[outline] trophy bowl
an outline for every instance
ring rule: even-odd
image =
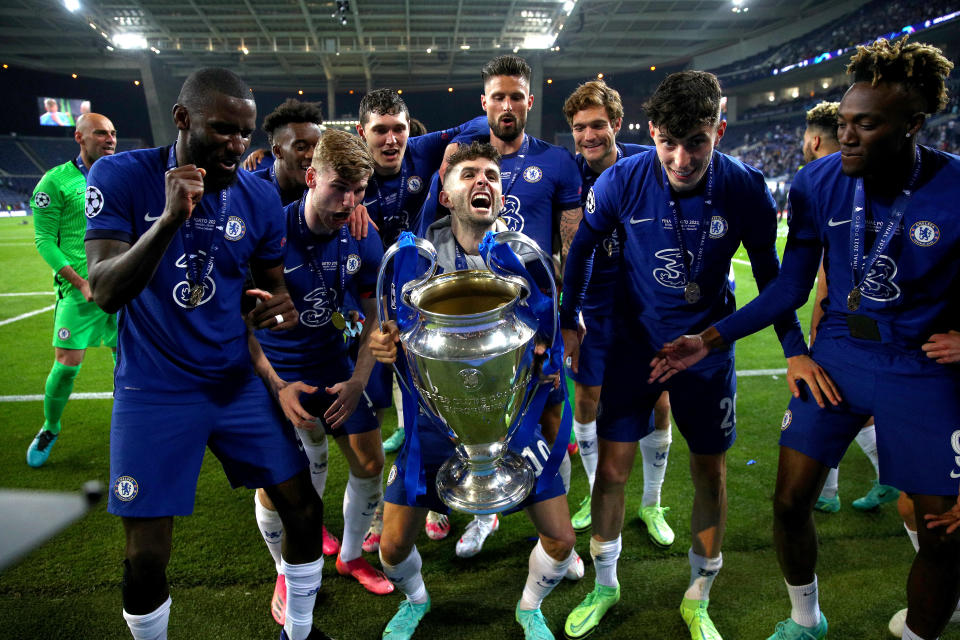
[[[457,453],[444,463],[436,478],[438,496],[451,508],[471,514],[495,513],[514,507],[529,495],[535,482],[535,473],[524,457],[509,450],[507,440],[524,414],[531,385],[534,338],[538,326],[516,312],[527,291],[522,281],[483,270],[467,270],[434,276],[403,292],[404,302],[417,313],[415,322],[401,336],[413,382],[424,406],[446,425],[457,441]]]

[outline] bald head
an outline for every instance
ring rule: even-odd
[[[75,139],[80,146],[80,156],[88,170],[97,159],[105,155],[112,155],[116,149],[116,131],[112,122],[105,116],[95,113],[88,113],[80,116],[76,121]]]

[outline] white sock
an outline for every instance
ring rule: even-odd
[[[903,640],[923,640],[925,639],[915,633],[911,630],[905,625],[904,625],[902,637]],[[936,638],[931,640],[937,640]]]
[[[574,427],[575,435],[578,445],[582,464],[587,476],[591,494],[593,488],[598,460],[597,441],[597,431],[596,420],[586,423],[581,423],[574,420]]]
[[[165,602],[152,612],[141,615],[128,614],[124,609],[123,614],[134,640],[166,640],[169,617],[172,600],[169,595]]]
[[[571,478],[571,463],[569,453],[565,452],[562,460],[559,466],[558,471],[559,474],[563,483],[565,493],[569,493],[569,490]]]
[[[718,572],[722,566],[722,553],[715,558],[708,558],[695,553],[691,548],[688,552],[688,557],[691,570],[691,578],[684,597],[688,599],[699,600],[708,600],[710,590]]]
[[[644,478],[644,490],[642,500],[642,507],[659,505],[662,485],[664,481],[669,451],[672,440],[671,430],[659,430],[655,430],[640,440],[639,444],[642,454]]]
[[[590,551],[595,567],[597,584],[612,587],[620,586],[617,577],[617,564],[622,548],[621,535],[614,540],[605,542],[597,540],[591,536],[590,543]]]
[[[838,495],[838,468],[831,468],[828,472],[820,497],[826,499],[832,499]]]
[[[904,527],[911,542],[915,551],[915,552],[919,552],[918,532],[910,529],[904,522]]]
[[[341,541],[340,558],[342,562],[348,562],[361,556],[363,539],[372,521],[376,509],[382,496],[382,479],[381,474],[368,478],[359,478],[350,473],[345,491],[342,510],[344,519],[344,529]]]
[[[283,559],[281,569],[285,576],[287,592],[285,631],[289,640],[305,640],[311,632],[313,624],[313,613],[316,596],[321,584],[323,560],[322,556],[317,560],[309,563],[299,564],[289,564]]]
[[[259,498],[259,491],[254,490],[255,511],[255,515],[258,527],[270,553],[275,563],[276,568],[278,575],[281,571],[281,551],[283,532],[283,527],[281,519],[277,511],[268,509],[263,506]]]
[[[538,540],[529,557],[528,564],[529,570],[518,609],[531,610],[539,609],[541,604],[544,599],[562,579],[573,556],[572,552],[564,561],[557,561],[546,552],[542,545],[542,541]]]
[[[872,464],[879,480],[879,466],[877,444],[875,425],[871,425],[862,429],[856,435],[855,440],[869,459]]]
[[[792,606],[791,617],[797,624],[806,627],[813,627],[819,624],[821,616],[818,599],[818,589],[816,575],[813,582],[807,585],[794,586],[786,583]]]
[[[298,435],[306,456],[310,463],[311,481],[318,495],[322,498],[324,494],[328,468],[328,439],[321,426],[311,431],[297,429]]]
[[[391,565],[384,561],[381,551],[380,561],[385,574],[395,586],[401,590],[412,603],[417,604],[427,603],[428,595],[421,572],[422,559],[415,545],[406,559],[395,565]]]
[[[400,388],[395,375],[391,375],[393,382],[392,391],[393,403],[396,410],[398,428],[402,428],[404,424],[403,417],[402,396],[402,392]]]

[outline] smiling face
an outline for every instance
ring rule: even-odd
[[[696,188],[707,172],[714,150],[725,130],[726,122],[722,120],[718,126],[704,125],[694,128],[681,137],[675,137],[649,123],[649,132],[654,141],[659,159],[662,164],[672,188],[678,192],[689,191]]]
[[[519,76],[498,75],[489,77],[484,84],[484,93],[481,97],[481,106],[487,114],[489,126],[494,136],[506,142],[511,142],[520,136],[524,131],[528,110],[532,107],[534,97],[530,95],[526,80]]]
[[[279,128],[273,135],[273,152],[277,160],[276,169],[278,179],[285,183],[291,183],[302,188],[306,188],[306,171],[310,167],[314,149],[321,138],[321,131],[319,126],[311,122],[293,122]]]
[[[117,133],[112,122],[107,118],[99,114],[90,113],[82,115],[78,122],[75,137],[81,148],[80,154],[85,164],[91,166],[96,160],[105,155],[112,155],[116,149]]]
[[[592,168],[607,168],[615,162],[617,155],[615,143],[617,134],[621,127],[622,119],[618,118],[615,122],[611,122],[605,108],[596,105],[579,111],[573,116],[571,127],[576,149]]]
[[[217,190],[227,187],[235,181],[240,158],[248,147],[256,121],[256,107],[254,101],[215,93],[205,103],[189,108],[178,104],[173,111],[176,126],[186,135],[186,156],[182,159],[206,170],[204,183],[207,188]]]
[[[393,175],[399,172],[406,147],[409,129],[408,115],[401,111],[395,114],[383,114],[371,113],[366,123],[357,125],[358,134],[365,140],[375,163],[376,173],[380,175]]]
[[[305,211],[306,221],[311,230],[317,233],[335,231],[344,225],[357,203],[361,202],[369,179],[369,174],[365,175],[362,180],[352,181],[342,178],[331,166],[322,166],[319,171],[311,166],[306,173],[306,180],[309,190]]]
[[[499,165],[489,158],[479,157],[474,159],[467,159],[455,165],[448,167],[439,197],[439,203],[450,209],[452,214],[461,225],[477,228],[487,228],[493,225],[503,205]]]
[[[844,174],[855,177],[876,176],[885,174],[892,168],[900,165],[895,161],[912,150],[911,137],[919,127],[916,123],[910,97],[899,84],[882,82],[873,87],[870,82],[857,82],[851,86],[841,101],[838,113],[838,138],[841,148],[841,166]]]

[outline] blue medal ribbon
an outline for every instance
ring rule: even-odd
[[[407,192],[407,180],[408,168],[406,158],[401,159],[400,181],[400,185],[397,197],[397,201],[391,217],[395,218],[400,218],[403,211],[403,207]],[[385,200],[381,192],[380,181],[375,172],[370,179],[377,191],[377,201],[380,212],[380,216],[381,222],[386,221],[387,217],[385,206]],[[401,232],[407,230],[401,228]]]
[[[83,163],[82,155],[78,155],[74,161],[77,167],[85,178],[89,177],[88,176],[88,170],[84,162]]]
[[[707,173],[707,181],[704,199],[705,211],[701,218],[699,226],[699,235],[697,252],[691,264],[687,265],[687,257],[688,253],[681,225],[682,221],[674,194],[671,191],[666,167],[661,164],[661,169],[664,191],[667,201],[667,207],[670,213],[675,235],[676,241],[681,252],[681,262],[683,266],[687,284],[694,283],[702,268],[707,236],[712,218],[714,182],[714,162],[712,156]]]
[[[868,256],[864,258],[864,249],[866,226],[866,197],[863,177],[856,179],[850,233],[850,245],[852,281],[855,285],[852,291],[858,291],[862,294],[862,286],[882,253],[888,246],[900,224],[921,172],[921,156],[918,144],[915,148],[914,167],[908,183],[894,201],[889,217]]]
[[[223,235],[216,232],[223,231],[229,207],[229,188],[223,188],[220,193],[220,206],[212,231],[207,234],[210,240],[205,259],[201,262],[201,255],[203,251],[197,246],[200,242],[195,233],[194,214],[186,219],[181,228],[182,240],[186,257],[187,269],[187,279],[190,287],[197,286],[206,287],[203,283],[206,276],[212,272],[215,252],[219,249],[219,238]],[[166,171],[172,170],[177,167],[176,151],[176,142],[170,147]],[[202,200],[195,209],[203,206]]]
[[[525,133],[521,147],[515,157],[513,167],[511,171],[511,176],[510,181],[506,188],[502,188],[502,194],[505,199],[508,196],[518,176],[525,170],[526,164],[526,158],[529,146],[529,138]]]

